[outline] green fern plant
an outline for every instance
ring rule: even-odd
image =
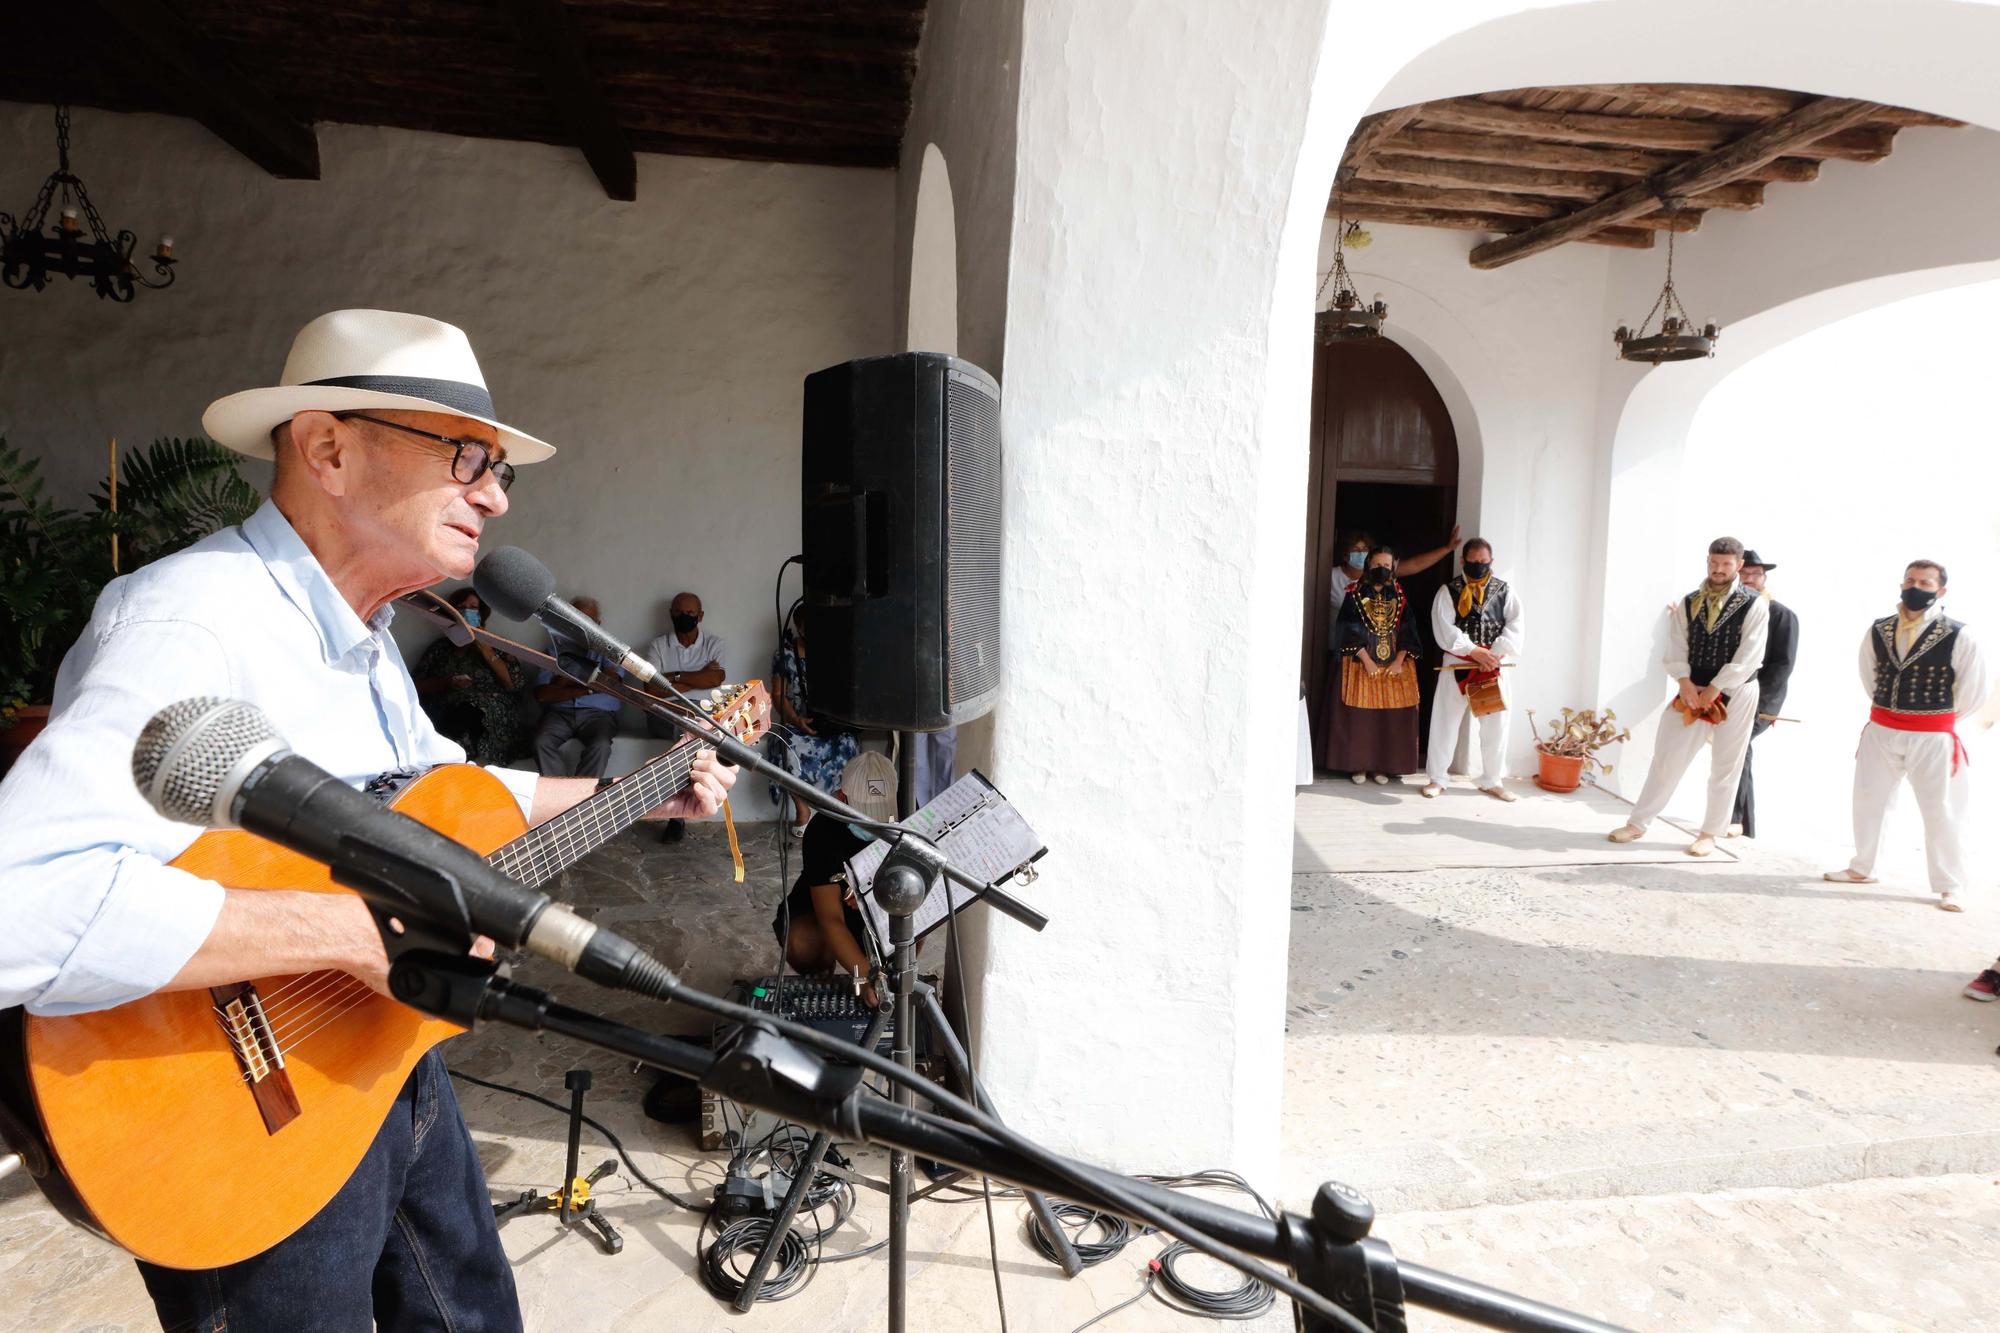
[[[57,506],[47,498],[39,460],[28,457],[0,439],[0,719],[11,717],[21,704],[50,698],[56,668],[87,622],[98,591],[111,575],[109,527],[94,515]]]
[[[121,569],[128,571],[180,550],[222,528],[245,521],[261,503],[261,495],[236,471],[236,455],[219,445],[201,437],[169,438],[156,439],[146,450],[126,454],[120,469],[117,515],[109,516],[109,484],[101,483],[93,499],[99,513],[106,515],[121,541]]]
[[[87,510],[60,507],[47,498],[41,464],[0,439],[0,722],[9,719],[24,704],[50,701],[59,664],[86,626],[102,588],[112,577],[111,538],[120,539],[119,572],[127,572],[181,549],[223,527],[244,521],[258,506],[261,497],[236,471],[235,456],[209,440],[165,438],[121,460],[117,513],[110,511],[108,478]]]

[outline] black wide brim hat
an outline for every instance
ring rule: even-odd
[[[1777,562],[1764,559],[1755,549],[1746,549],[1741,561],[1742,566],[1755,566],[1768,571],[1778,568]]]

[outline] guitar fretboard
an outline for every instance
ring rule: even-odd
[[[510,877],[530,886],[541,886],[638,820],[644,814],[687,788],[698,745],[691,740],[683,740],[670,751],[498,849],[488,857],[489,863]]]

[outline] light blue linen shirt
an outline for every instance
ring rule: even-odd
[[[0,785],[0,1004],[24,1004],[32,1013],[60,1015],[106,1008],[149,994],[173,978],[205,941],[222,906],[222,886],[166,865],[205,830],[165,819],[145,804],[130,775],[131,751],[140,729],[160,708],[189,696],[212,695],[245,700],[263,711],[293,751],[357,786],[384,772],[465,761],[463,749],[438,734],[418,704],[414,683],[389,631],[391,607],[363,624],[277,506],[267,501],[249,520],[107,585],[89,624],[59,669],[50,724]],[[528,810],[537,775],[495,767],[492,771]]]

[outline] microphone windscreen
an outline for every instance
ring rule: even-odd
[[[222,789],[248,755],[277,749],[280,741],[268,718],[252,704],[215,697],[195,697],[171,704],[156,713],[143,728],[133,750],[132,769],[135,782],[148,803],[167,818],[184,823],[209,825]]]
[[[473,585],[480,598],[497,614],[514,621],[530,621],[555,592],[555,580],[549,569],[533,555],[518,547],[506,546],[494,550],[480,560],[473,573]]]

